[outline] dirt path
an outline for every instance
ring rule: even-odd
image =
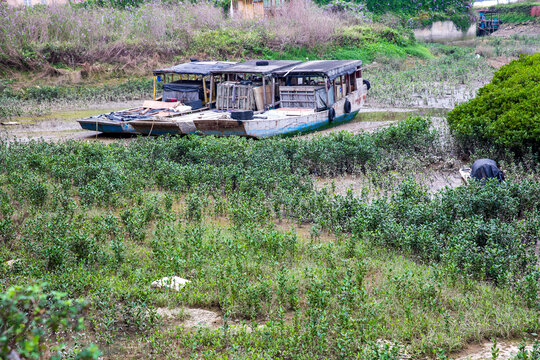
[[[540,36],[540,22],[536,22],[528,21],[528,22],[517,24],[503,24],[500,29],[494,32],[491,36],[494,37],[510,37],[515,35],[526,36]]]

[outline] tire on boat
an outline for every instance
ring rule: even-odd
[[[335,110],[334,108],[330,108],[328,111],[328,118],[330,123],[333,122],[334,119],[336,114],[335,115]]]
[[[253,111],[251,110],[234,110],[236,111],[232,111],[230,115],[232,119],[239,120],[252,120],[253,118]]]
[[[363,84],[366,85],[368,91],[371,87],[370,82],[368,80],[364,79],[363,80]]]
[[[347,113],[347,114],[351,112],[351,104],[349,100],[347,99],[346,98],[344,105],[344,112]]]
[[[256,61],[256,66],[265,66],[269,65],[269,62],[265,60],[260,60],[262,61]]]

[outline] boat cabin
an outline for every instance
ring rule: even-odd
[[[215,108],[219,110],[243,110],[264,111],[265,109],[272,108],[278,105],[279,83],[276,82],[275,72],[284,69],[291,68],[302,63],[298,61],[280,60],[256,61],[254,60],[241,63],[231,66],[213,73],[212,81],[216,80],[220,81],[216,88],[217,92]],[[213,85],[209,93],[213,94]]]
[[[212,102],[211,95],[211,89],[215,83],[212,79],[211,75],[213,71],[218,71],[234,65],[234,62],[206,61],[193,61],[166,68],[153,71],[154,81],[154,86],[153,97],[154,101],[160,100],[164,102],[180,102],[195,109],[203,107]],[[157,87],[158,83],[163,83],[162,87],[163,91],[161,98],[157,98]]]
[[[280,106],[283,108],[309,108],[319,111],[331,108],[335,103],[363,86],[362,71],[361,67],[363,63],[359,60],[320,60],[301,63],[287,69],[278,70],[274,74],[279,80],[279,82],[285,84],[279,87]]]

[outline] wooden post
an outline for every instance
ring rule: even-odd
[[[210,107],[211,104],[213,100],[213,96],[214,82],[214,75],[211,75],[210,78],[210,101],[208,105]]]
[[[329,99],[329,79],[327,78],[325,78],[325,82],[326,98],[326,102],[327,108],[330,108]]]
[[[346,90],[345,86],[346,86],[344,81],[344,77],[342,76],[340,76],[340,80],[341,86],[342,96],[345,97],[346,95]]]
[[[265,109],[267,101],[266,96],[266,78],[263,74],[262,85],[263,83],[263,112]]]
[[[205,77],[203,76],[202,75],[203,89],[205,105],[208,104],[208,96],[206,90],[207,90],[206,85]]]
[[[275,108],[275,97],[276,99],[275,92],[275,77],[272,77],[272,92],[271,90],[272,98],[272,108]]]

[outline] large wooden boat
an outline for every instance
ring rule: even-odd
[[[194,119],[219,117],[232,110],[251,109],[263,111],[265,107],[276,107],[276,102],[272,100],[276,94],[271,91],[271,85],[275,90],[275,80],[274,73],[279,70],[300,64],[300,61],[278,60],[268,61],[249,61],[212,71],[210,78],[209,91],[209,106],[214,108],[213,110],[207,109],[193,113],[186,113],[167,118],[155,119],[143,119],[132,122],[133,127],[141,133],[154,135],[171,134],[179,134],[184,135],[197,133],[197,129],[193,121]],[[262,89],[267,89],[266,93],[262,93]]]
[[[256,112],[251,119],[237,120],[234,112],[210,114],[206,112],[187,116],[192,118],[198,133],[223,136],[234,135],[262,138],[279,135],[288,135],[316,130],[324,127],[328,127],[349,121],[354,118],[365,101],[369,83],[362,78],[361,60],[322,60],[320,61],[310,61],[293,65],[273,72],[273,84],[279,84],[274,93],[279,94],[279,99],[273,99],[269,109]],[[231,67],[225,71],[232,71],[235,67]]]
[[[187,134],[196,133],[206,135],[228,136],[233,135],[258,138],[307,132],[344,123],[353,119],[364,103],[369,85],[362,77],[361,60],[322,60],[305,62],[293,61],[248,61],[214,72],[222,81],[215,87],[217,93],[214,109],[172,117],[162,121],[148,120],[145,125],[158,129],[157,134],[163,127],[168,133]],[[142,122],[136,121],[134,126]]]

